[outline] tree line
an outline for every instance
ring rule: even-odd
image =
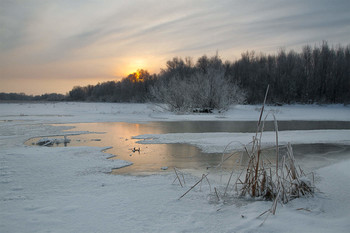
[[[154,85],[157,75],[150,75],[148,71],[141,69],[136,72],[129,75],[125,78],[120,81],[111,81],[100,83],[96,85],[89,85],[84,87],[76,86],[68,93],[67,100],[74,101],[86,101],[109,102],[136,102],[140,103],[149,100],[150,87]]]
[[[203,56],[194,61],[190,58],[183,59],[176,57],[166,63],[166,68],[161,70],[158,74],[150,74],[145,70],[139,70],[119,81],[111,81],[82,87],[78,86],[74,87],[63,99],[69,101],[129,102],[144,102],[149,101],[166,103],[170,109],[183,111],[208,108],[224,109],[233,103],[242,103],[255,104],[263,102],[266,86],[270,85],[268,103],[276,104],[305,103],[350,103],[350,46],[330,46],[324,41],[321,45],[312,47],[308,45],[303,47],[300,52],[280,50],[275,54],[258,54],[253,51],[243,53],[240,59],[232,62],[222,60],[217,54],[211,57]],[[0,93],[0,99],[8,98],[10,94]]]
[[[67,99],[67,95],[65,95],[54,93],[38,95],[27,95],[24,93],[2,93],[4,92],[0,93],[0,101],[64,101]]]
[[[312,47],[308,45],[303,47],[301,52],[280,50],[276,55],[257,55],[253,52],[247,52],[242,55],[241,59],[227,66],[227,73],[228,79],[233,80],[239,83],[240,87],[247,91],[247,103],[260,103],[264,97],[264,87],[270,84],[269,102],[276,103],[350,103],[350,46],[342,47],[343,46],[329,47],[326,41],[321,44],[323,45]]]

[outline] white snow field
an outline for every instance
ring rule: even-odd
[[[229,205],[213,201],[208,188],[204,183],[201,190],[195,189],[180,200],[177,199],[199,179],[193,175],[187,175],[185,188],[177,184],[172,184],[175,175],[169,172],[146,176],[111,175],[107,173],[112,169],[128,165],[127,161],[106,159],[111,155],[101,152],[103,148],[89,147],[46,147],[24,146],[24,142],[31,137],[62,134],[63,126],[49,124],[56,123],[103,122],[141,122],[152,121],[217,120],[234,121],[242,120],[257,121],[260,106],[233,106],[228,112],[209,114],[176,114],[167,112],[158,106],[147,104],[80,103],[0,103],[0,233],[22,232],[217,232],[349,232],[350,226],[350,168],[350,159],[318,169],[316,173],[318,190],[313,197],[295,199],[283,206],[278,206],[276,215],[270,215],[262,225],[264,218],[257,217],[271,207],[271,202],[242,199],[233,200]],[[278,120],[319,120],[350,121],[350,107],[339,105],[292,105],[277,107],[267,107],[267,111],[274,111]],[[204,150],[221,153],[227,142],[238,140],[245,142],[251,140],[251,134],[243,134],[234,139],[231,133],[196,134],[143,135],[138,138],[154,137],[157,142],[182,142],[194,144]],[[281,142],[311,143],[324,142],[350,144],[350,130],[313,130],[311,131],[281,131]],[[268,131],[265,143],[273,143],[274,137]]]

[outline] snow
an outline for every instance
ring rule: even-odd
[[[106,159],[111,156],[100,151],[106,148],[84,147],[34,147],[26,146],[22,143],[29,138],[39,136],[59,135],[65,126],[49,124],[56,123],[105,122],[121,121],[131,122],[201,120],[249,120],[253,121],[257,120],[259,106],[233,106],[228,112],[211,114],[175,114],[167,112],[158,106],[147,104],[73,103],[34,103],[6,104],[2,103],[0,110],[0,232],[348,232],[350,225],[350,187],[348,183],[350,176],[350,159],[316,170],[318,191],[314,197],[296,199],[283,206],[278,206],[276,215],[268,217],[261,227],[264,217],[256,218],[271,206],[271,202],[246,200],[233,200],[229,205],[213,201],[209,193],[209,188],[203,183],[202,191],[195,189],[180,200],[177,199],[199,179],[191,174],[186,174],[186,188],[172,183],[175,175],[167,172],[149,176],[128,176],[107,174],[114,168],[130,165],[127,161]],[[305,105],[278,106],[267,106],[268,111],[274,111],[278,120],[327,120],[350,121],[350,108],[342,105],[311,106]],[[232,138],[243,143],[251,139],[251,134],[207,133],[203,134],[183,134],[143,135],[138,138],[154,137],[156,142],[184,142],[196,145],[207,151],[219,151]],[[280,131],[280,141],[305,142],[327,142],[348,144],[350,139],[349,130],[314,130],[310,131]],[[263,141],[267,144],[273,142],[274,134],[266,131]]]
[[[61,102],[57,103],[22,103],[14,104],[0,103],[1,111],[1,115],[0,120],[11,120],[28,121],[44,123],[76,123],[99,122],[134,122],[157,121],[181,121],[186,120],[205,121],[209,120],[222,121],[257,121],[261,106],[257,105],[237,105],[233,106],[227,111],[222,113],[208,114],[175,114],[167,112],[162,105],[146,104],[129,104],[123,103],[119,104],[111,103],[92,103]],[[350,106],[339,105],[300,105],[268,106],[264,107],[266,112],[273,112],[278,120],[321,120],[344,121],[349,121],[350,111]]]

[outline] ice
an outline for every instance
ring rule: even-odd
[[[137,142],[142,144],[163,143],[186,143],[194,145],[209,153],[218,153],[222,152],[224,147],[229,144],[227,150],[242,149],[242,145],[250,143],[255,133],[170,133],[168,134],[156,134],[140,135],[133,137],[136,139],[144,139]],[[299,130],[297,131],[280,131],[278,134],[280,145],[286,145],[289,141],[293,144],[327,143],[333,143],[350,144],[350,130]],[[275,132],[263,132],[262,143],[264,147],[274,145],[276,138]],[[148,139],[150,140],[143,140]]]
[[[56,144],[66,144],[70,143],[71,139],[67,138],[67,136],[63,136],[65,137],[63,139],[57,138],[46,138],[46,137],[39,139],[36,143],[36,145],[43,146],[50,146]]]

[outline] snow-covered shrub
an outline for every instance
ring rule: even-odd
[[[231,83],[225,79],[223,70],[216,70],[212,68],[205,73],[197,72],[184,79],[177,76],[171,77],[170,80],[161,80],[151,88],[151,94],[157,102],[158,101],[167,104],[171,111],[192,111],[195,109],[218,109],[220,110],[227,109],[230,105],[244,102],[245,98],[244,92],[235,84]]]

